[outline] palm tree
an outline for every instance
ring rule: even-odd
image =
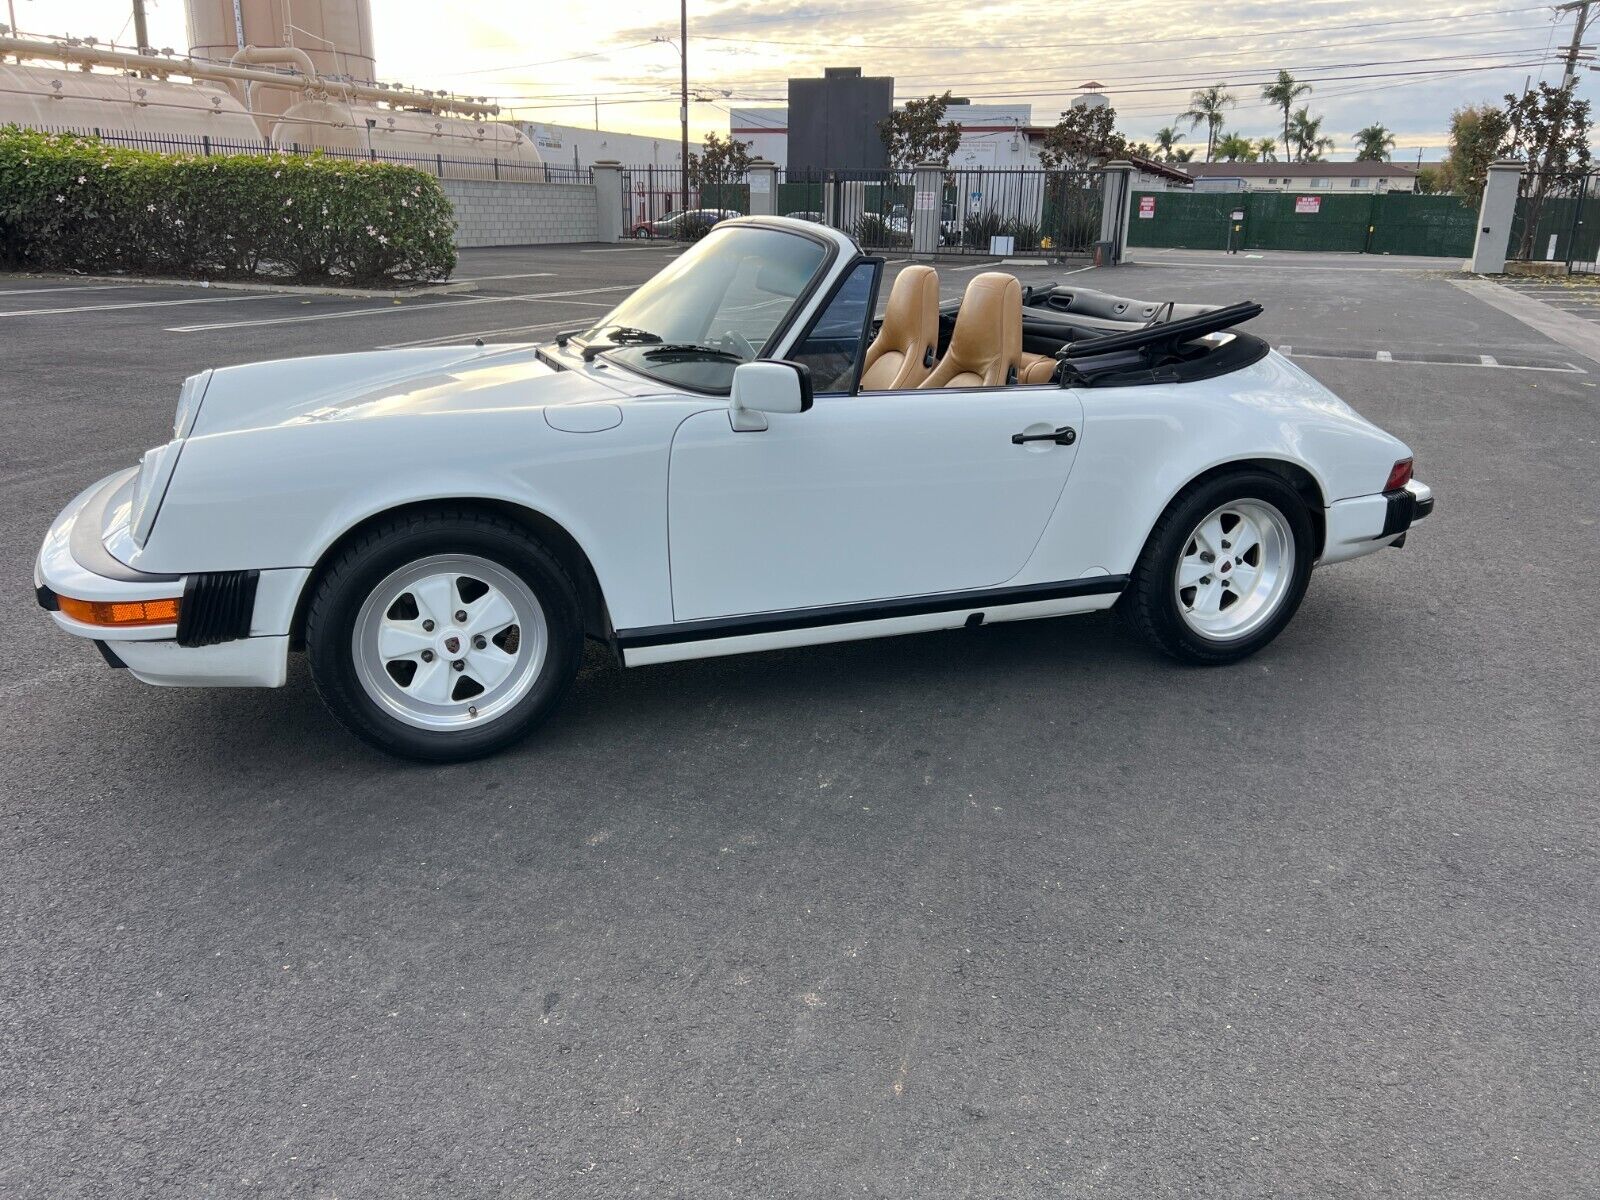
[[[1292,114],[1290,124],[1290,140],[1295,150],[1294,162],[1320,162],[1322,151],[1335,149],[1336,144],[1333,139],[1320,133],[1323,117],[1311,117],[1307,107],[1303,106]]]
[[[1312,87],[1308,84],[1297,82],[1287,70],[1280,69],[1275,82],[1260,89],[1262,98],[1280,108],[1283,114],[1283,144],[1287,154],[1291,145],[1290,136],[1291,108],[1297,99],[1312,92]]]
[[[1176,143],[1185,139],[1184,135],[1174,127],[1168,126],[1160,129],[1155,133],[1156,147],[1165,161],[1172,161],[1176,150]]]
[[[1257,157],[1255,143],[1250,139],[1235,133],[1226,133],[1218,137],[1215,147],[1215,156],[1218,161],[1233,162],[1254,162]]]
[[[1382,123],[1375,123],[1356,132],[1353,141],[1358,150],[1356,161],[1388,161],[1390,157],[1389,151],[1396,146],[1396,138]]]
[[[1179,115],[1177,119],[1188,121],[1191,129],[1198,128],[1203,122],[1207,128],[1206,162],[1211,160],[1218,134],[1225,118],[1226,109],[1236,104],[1236,98],[1225,90],[1226,84],[1220,83],[1210,87],[1194,91],[1191,97],[1191,107]]]
[[[1255,144],[1256,155],[1259,161],[1268,162],[1277,162],[1277,142],[1273,138],[1265,137],[1257,140]]]

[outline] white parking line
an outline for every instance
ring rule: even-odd
[[[553,276],[555,272],[532,272],[461,278],[448,280],[452,283],[481,282],[501,280],[549,277]]]
[[[583,254],[634,252],[648,250],[671,250],[677,248],[674,243],[654,244],[647,243],[634,246],[624,246],[596,249],[587,249],[578,251]]]
[[[239,296],[195,298],[178,300],[128,302],[70,307],[0,311],[0,318],[11,317],[29,317],[51,315],[70,315],[85,312],[96,312],[200,304],[226,303],[281,299],[281,295],[270,293]]]
[[[34,288],[0,289],[0,296],[35,294],[58,292],[81,292],[111,290],[123,290],[138,286],[137,284],[103,285],[70,285]]]
[[[381,345],[376,348],[385,350],[433,345],[444,345],[458,342],[469,345],[472,340],[498,334],[515,333],[529,333],[570,327],[570,322],[550,322],[534,325],[523,325],[473,331],[460,334],[452,334]]]
[[[1292,347],[1280,346],[1278,352],[1298,360],[1320,360],[1353,363],[1381,363],[1393,366],[1459,367],[1470,369],[1486,369],[1550,373],[1587,374],[1585,369],[1571,363],[1544,365],[1528,365],[1502,364],[1489,355],[1480,355],[1478,362],[1464,362],[1433,359],[1415,359],[1395,360],[1389,351],[1378,351],[1370,358],[1338,354],[1321,354],[1313,352],[1290,352]]]
[[[637,284],[625,284],[607,287],[591,288],[562,292],[451,300],[406,306],[398,305],[352,309],[297,316],[199,324],[166,328],[164,332],[189,333],[239,328],[284,325],[374,315],[395,315],[437,312],[442,309],[478,305],[565,300],[569,297],[584,296],[624,290],[637,290]]]

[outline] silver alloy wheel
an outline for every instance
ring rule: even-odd
[[[490,722],[515,707],[539,677],[548,655],[549,635],[544,609],[523,579],[487,559],[468,555],[445,555],[418,560],[390,574],[372,590],[357,615],[352,636],[352,651],[358,679],[369,697],[391,715],[410,725],[427,730],[450,731]]]
[[[1296,548],[1293,531],[1283,513],[1271,503],[1255,498],[1242,498],[1219,506],[1203,519],[1188,537],[1173,577],[1179,615],[1192,630],[1212,640],[1231,641],[1248,636],[1271,618],[1288,594],[1294,573]]]

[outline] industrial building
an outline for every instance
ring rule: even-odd
[[[279,0],[185,0],[190,53],[181,57],[142,47],[123,48],[91,38],[30,39],[0,36],[0,53],[21,61],[0,64],[0,121],[56,131],[95,133],[134,144],[199,149],[317,148],[354,157],[377,157],[435,165],[439,174],[463,178],[498,176],[541,165],[540,153],[515,125],[488,120],[500,110],[485,100],[386,84],[377,78],[369,0],[327,0],[294,8],[292,23]]]
[[[646,166],[674,170],[681,166],[681,140],[676,136],[662,137],[551,123],[519,122],[516,127],[528,138],[544,162],[581,170],[599,161],[611,160],[632,166]],[[691,140],[689,147],[691,155],[703,151],[703,143]]]

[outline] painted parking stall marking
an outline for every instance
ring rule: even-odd
[[[171,333],[192,333],[241,328],[286,325],[377,315],[397,315],[421,313],[436,313],[440,310],[475,306],[524,302],[553,302],[574,303],[573,298],[606,293],[637,290],[638,284],[629,284],[559,292],[524,294],[456,300],[442,300],[430,303],[396,304],[285,317],[275,317],[168,327],[163,331]]]

